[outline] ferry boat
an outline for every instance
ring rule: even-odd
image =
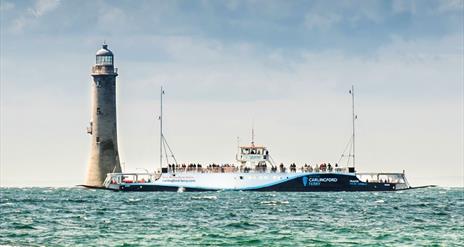
[[[352,149],[347,157],[352,159],[351,165],[340,168],[338,164],[299,165],[293,164],[286,166],[282,163],[276,164],[271,157],[268,147],[255,145],[254,140],[254,130],[252,130],[252,140],[250,145],[240,146],[236,158],[237,163],[220,165],[214,164],[205,165],[201,164],[178,164],[163,134],[162,100],[164,92],[161,87],[160,146],[160,171],[152,173],[108,173],[103,185],[105,189],[116,191],[171,191],[175,192],[194,191],[216,191],[220,190],[253,191],[309,192],[324,191],[391,191],[411,189],[404,172],[398,173],[360,173],[355,171],[354,141],[355,137],[354,88],[351,89],[353,114],[353,131],[351,139]],[[167,164],[163,165],[163,146]],[[169,164],[168,157],[173,157],[173,162]]]

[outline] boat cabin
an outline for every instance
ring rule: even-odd
[[[258,146],[252,145],[250,146],[240,146],[239,148],[239,152],[237,155],[237,161],[241,163],[242,166],[245,165],[249,164],[253,166],[257,164],[269,162],[270,156],[269,157],[269,152],[266,147],[262,146]]]

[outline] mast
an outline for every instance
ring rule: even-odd
[[[355,114],[355,110],[354,106],[355,102],[354,90],[354,86],[353,84],[350,93],[352,97],[352,135],[353,153],[352,155],[353,159],[353,167],[355,167],[355,120],[357,117]]]
[[[254,125],[252,128],[252,139],[251,144],[253,148],[254,146]]]
[[[160,98],[160,115],[159,120],[160,118],[160,145],[159,143],[160,152],[159,150],[160,156],[160,161],[159,165],[160,167],[160,171],[162,171],[163,152],[163,95],[164,93],[163,88],[161,85]]]
[[[252,122],[251,137],[251,146],[254,147],[254,142],[255,144],[254,140],[255,138],[254,125],[254,119]]]

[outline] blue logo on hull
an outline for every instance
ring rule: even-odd
[[[308,178],[309,177],[304,176],[303,178],[302,176],[303,186],[307,187],[305,186],[307,186]]]

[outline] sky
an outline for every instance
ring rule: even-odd
[[[117,91],[118,136],[120,157],[125,171],[153,170],[158,167],[159,91],[161,85],[165,87],[164,118],[165,135],[179,162],[224,163],[234,162],[238,137],[240,144],[250,143],[252,125],[255,129],[256,143],[267,146],[273,159],[279,163],[313,164],[338,161],[351,135],[351,97],[347,91],[354,85],[356,94],[356,141],[357,170],[367,172],[405,172],[412,185],[464,186],[464,0],[420,1],[275,1],[271,0],[229,1],[118,1],[0,0],[0,186],[72,186],[84,183],[90,148],[90,136],[85,132],[90,120],[90,70],[95,60],[95,53],[105,40],[115,55],[115,64],[118,68]]]

